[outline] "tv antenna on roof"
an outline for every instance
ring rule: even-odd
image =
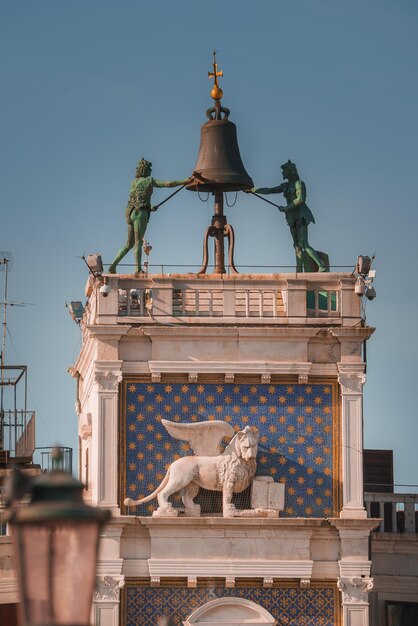
[[[5,272],[4,287],[4,294],[3,301],[0,303],[3,307],[3,322],[2,343],[0,357],[1,374],[0,389],[0,407],[1,415],[3,415],[3,404],[5,380],[5,355],[7,331],[7,307],[12,306],[18,306],[23,307],[31,303],[8,301],[7,297],[8,289],[8,273],[11,269],[13,265],[13,257],[11,252],[0,251],[0,272]],[[1,438],[1,432],[0,434],[0,440]]]

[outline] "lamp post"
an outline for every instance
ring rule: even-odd
[[[96,565],[100,528],[110,517],[110,511],[85,505],[82,498],[83,484],[68,473],[60,470],[54,470],[33,481],[31,490],[32,496],[30,503],[24,507],[13,503],[6,520],[11,524],[13,531],[14,550],[21,600],[21,626],[87,626],[90,621],[91,604],[95,581]]]

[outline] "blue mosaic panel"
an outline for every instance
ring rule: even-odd
[[[335,456],[335,387],[330,384],[250,384],[148,383],[125,382],[125,412],[124,423],[125,451],[122,501],[127,497],[139,499],[149,494],[160,484],[169,466],[175,459],[192,453],[188,443],[172,438],[161,423],[162,418],[177,422],[195,422],[218,419],[228,422],[238,431],[247,425],[258,427],[260,434],[257,461],[257,474],[273,476],[274,480],[286,483],[285,508],[281,516],[294,517],[328,517],[336,513],[337,463]],[[135,515],[149,515],[159,505],[154,501],[127,511]]]
[[[336,613],[340,610],[336,605],[334,587],[304,589],[292,587],[286,587],[266,589],[262,588],[245,588],[227,589],[220,587],[190,589],[186,588],[156,588],[133,586],[128,585],[126,589],[126,626],[155,626],[159,616],[170,616],[176,626],[180,626],[190,615],[193,611],[207,602],[222,597],[232,597],[245,598],[261,606],[271,614],[277,621],[277,626],[335,626],[340,622]]]

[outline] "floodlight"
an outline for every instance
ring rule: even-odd
[[[370,257],[362,255],[360,255],[359,257],[358,255],[357,266],[357,273],[361,275],[361,276],[365,276],[369,273],[371,266],[371,262],[372,262]]]
[[[79,324],[84,314],[84,307],[81,301],[72,301],[67,305],[71,316],[74,321],[78,324]]]
[[[102,258],[99,253],[95,253],[87,256],[86,262],[88,266],[91,273],[95,276],[100,276],[103,272],[103,267]]]

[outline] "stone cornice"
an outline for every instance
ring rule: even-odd
[[[362,327],[352,326],[350,327],[332,327],[329,329],[331,334],[342,342],[345,341],[351,341],[354,339],[359,341],[363,341],[369,339],[371,335],[375,332],[375,327]]]
[[[177,373],[182,372],[191,373],[195,372],[200,373],[219,373],[250,374],[264,373],[284,375],[309,375],[311,364],[310,362],[258,362],[254,361],[247,363],[239,361],[235,362],[217,361],[176,361],[149,361],[148,364],[150,373]]]
[[[231,577],[261,577],[284,578],[311,579],[312,574],[313,560],[280,560],[274,561],[258,560],[235,560],[227,559],[223,560],[199,559],[156,559],[150,558],[148,562],[150,576],[166,577],[183,576],[225,577],[226,573]]]
[[[307,530],[311,531],[317,528],[328,526],[328,521],[322,518],[263,518],[261,522],[259,518],[234,518],[212,517],[184,518],[172,518],[154,517],[151,516],[147,517],[136,517],[135,519],[142,525],[151,529],[164,528],[172,530],[175,529],[200,529],[205,533],[207,528],[232,529],[249,529],[253,528],[257,530],[269,528],[297,531],[298,530]],[[129,518],[132,516],[124,516]]]
[[[368,534],[374,529],[378,527],[382,520],[381,519],[373,518],[328,518],[328,522],[333,526],[340,531],[344,532],[353,531],[357,533],[362,531]]]
[[[308,340],[317,335],[319,329],[311,327],[291,327],[287,326],[258,328],[254,327],[218,326],[214,327],[198,326],[180,326],[149,326],[132,329],[130,334],[136,332],[154,339],[165,338],[169,337],[171,341],[182,341],[188,337],[195,339],[200,337],[211,340],[218,338],[235,341],[240,338],[258,340],[256,341],[264,340],[269,341],[272,339],[282,338],[286,341],[301,340]]]
[[[114,340],[119,339],[125,335],[129,332],[129,327],[121,324],[95,324],[86,326],[89,336],[94,337],[100,340],[108,338]]]

